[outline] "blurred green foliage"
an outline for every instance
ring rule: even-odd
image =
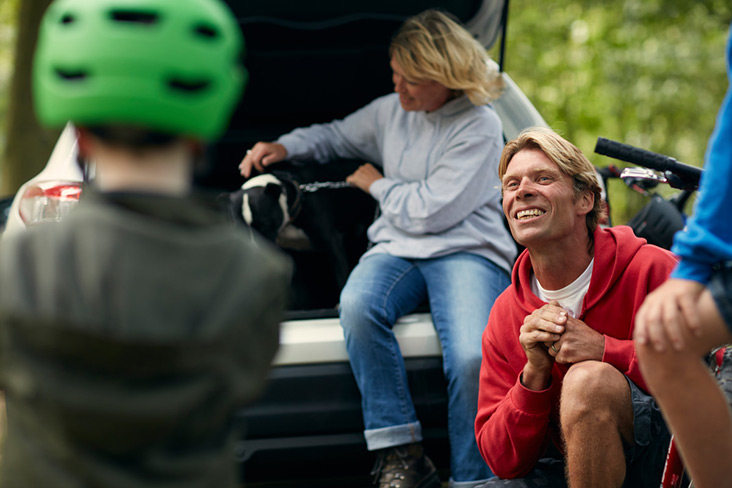
[[[732,2],[728,0],[568,0],[553,2],[530,0],[511,0],[505,68],[555,130],[576,144],[598,166],[623,163],[594,154],[595,140],[601,136],[669,155],[689,164],[702,165],[706,144],[713,128],[715,116],[727,87],[724,59],[724,49],[732,14]],[[12,51],[19,0],[0,0],[0,159],[3,155],[8,92],[12,68]],[[609,189],[614,223],[624,223],[646,202],[643,197],[629,190],[620,181],[612,181]]]
[[[5,145],[6,129],[7,125],[6,120],[9,87],[12,75],[13,59],[13,51],[15,38],[17,14],[17,9],[20,4],[20,0],[0,0],[0,163],[2,161]]]
[[[674,157],[689,164],[701,165],[708,139],[713,129],[716,114],[728,85],[725,70],[725,45],[732,16],[732,3],[728,0],[614,0],[543,2],[532,0],[511,0],[507,37],[505,69],[533,102],[551,127],[576,145],[598,166],[613,164],[622,167],[624,163],[595,154],[594,148],[598,135]],[[613,224],[624,223],[646,202],[642,196],[626,188],[622,182],[615,180],[610,185]]]

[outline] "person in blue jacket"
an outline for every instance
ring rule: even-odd
[[[636,347],[641,369],[668,422],[683,460],[697,488],[729,486],[729,467],[732,460],[732,418],[726,398],[700,358],[712,349],[732,342],[732,227],[729,222],[732,211],[732,88],[727,89],[707,150],[705,167],[695,212],[686,229],[675,234],[672,251],[682,258],[667,282],[649,295],[637,315],[635,333]],[[732,82],[732,37],[727,45],[727,62],[728,76]]]

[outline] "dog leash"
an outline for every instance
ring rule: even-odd
[[[321,189],[333,189],[352,188],[356,188],[345,181],[329,182],[315,182],[300,184],[293,180],[292,182],[299,190],[296,201],[298,214],[301,207],[301,197],[300,192],[307,193],[315,192]],[[375,208],[374,221],[381,215],[380,206],[377,204]],[[368,248],[372,247],[373,243],[369,242]],[[295,218],[290,218],[291,223]]]
[[[315,192],[321,189],[325,189],[356,188],[345,181],[329,182],[320,182],[300,183],[294,179],[288,176],[274,172],[273,172],[282,182],[291,185],[296,191],[294,201],[288,210],[290,215],[289,222],[293,222],[299,214],[302,208],[302,194]]]
[[[287,184],[294,188],[296,193],[294,201],[288,210],[290,215],[288,223],[292,223],[299,214],[302,209],[302,193],[310,193],[318,191],[322,189],[333,189],[356,188],[345,181],[311,182],[302,184],[287,175],[275,171],[272,173],[285,184]],[[380,207],[376,204],[374,219],[375,221],[380,215]]]
[[[298,186],[299,189],[304,192],[315,192],[321,189],[327,189],[355,188],[346,181],[339,181],[337,182],[315,182],[300,184]]]
[[[296,201],[298,214],[301,207],[301,197],[300,192],[305,193],[311,193],[323,189],[333,189],[352,188],[356,188],[345,181],[329,182],[314,182],[302,184],[292,181],[299,190]],[[375,221],[380,215],[380,206],[376,204],[374,219]],[[293,217],[290,221],[294,221]]]

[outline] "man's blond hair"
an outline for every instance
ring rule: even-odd
[[[577,147],[551,130],[543,127],[535,127],[524,130],[514,139],[508,142],[504,148],[500,159],[498,171],[500,180],[502,180],[513,157],[522,150],[538,150],[559,167],[560,171],[573,179],[575,197],[578,198],[582,193],[587,192],[594,194],[594,204],[592,209],[586,216],[586,222],[591,242],[592,242],[594,230],[605,215],[605,207],[602,203],[601,189],[594,166]]]

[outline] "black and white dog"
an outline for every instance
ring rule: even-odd
[[[282,241],[288,229],[294,228],[293,221],[299,214],[301,207],[301,192],[296,182],[284,176],[279,177],[272,174],[261,174],[247,180],[236,194],[235,201],[236,207],[245,224],[256,230],[263,236],[271,241],[284,245]]]
[[[366,231],[373,220],[377,205],[371,196],[355,187],[339,188],[323,188],[316,191],[303,191],[303,187],[310,183],[343,181],[363,163],[358,161],[338,161],[327,165],[311,164],[299,165],[287,162],[278,163],[272,172],[251,177],[236,191],[229,195],[230,207],[234,219],[254,229],[266,238],[275,243],[293,258],[295,265],[290,309],[332,308],[337,304],[340,292],[350,272],[368,246]]]

